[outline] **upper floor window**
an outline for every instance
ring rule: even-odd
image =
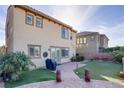
[[[67,28],[62,27],[61,31],[61,35],[63,37],[61,38],[68,39],[69,35],[69,32]]]
[[[94,40],[95,38],[95,36],[91,36],[91,40]]]
[[[43,19],[40,18],[36,18],[36,26],[42,28],[43,26]]]
[[[77,38],[77,44],[81,43],[79,42],[79,38]]]
[[[28,45],[28,49],[29,53],[28,51],[30,57],[34,58],[38,58],[41,57],[41,46],[37,45]]]
[[[30,14],[26,14],[26,23],[30,25],[33,25],[33,20],[34,22],[33,15]]]
[[[83,39],[83,43],[86,44],[87,42],[87,38],[85,36]]]
[[[82,45],[83,42],[82,38],[80,38],[80,42]]]

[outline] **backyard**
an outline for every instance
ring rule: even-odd
[[[28,71],[24,72],[23,77],[22,79],[17,81],[11,82],[6,82],[5,85],[6,88],[16,87],[22,85],[30,83],[38,82],[50,80],[54,80],[55,78],[55,73],[45,69],[35,69],[37,70]]]
[[[90,71],[91,75],[91,79],[99,80],[103,80],[110,81],[118,83],[122,82],[124,79],[123,79],[119,77],[119,72],[122,71],[122,64],[117,63],[119,64],[112,62],[98,61],[91,61],[84,63],[87,64],[83,67],[79,68],[75,70],[74,70],[77,75],[81,78],[84,78],[84,71],[87,67]]]

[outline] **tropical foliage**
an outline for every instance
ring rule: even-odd
[[[122,50],[113,51],[112,53],[113,57],[113,60],[118,62],[122,62],[122,57],[124,57],[124,49],[120,49]]]
[[[121,62],[120,63],[122,62],[122,57],[124,57],[124,47],[120,46],[122,47],[118,46],[117,47],[113,47],[105,49],[104,53],[105,52],[110,53],[113,55],[113,60],[117,62]]]
[[[27,70],[29,70],[29,66],[35,66],[31,61],[29,57],[23,52],[16,52],[14,53],[10,53],[6,54],[1,57],[0,58],[0,64],[1,62],[0,67],[0,72],[4,80],[4,81],[9,80],[15,81],[20,79],[22,75],[23,72]]]
[[[115,46],[117,47],[111,47],[104,49],[104,52],[111,53],[115,51],[123,50],[124,48],[124,47],[120,46]]]

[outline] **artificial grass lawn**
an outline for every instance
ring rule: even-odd
[[[117,80],[115,81],[119,80],[123,80],[123,79],[119,77],[119,72],[122,71],[122,64],[118,64],[113,62],[107,62],[101,61],[103,62],[99,61],[90,61],[86,63],[85,62],[86,66],[80,68],[75,70],[75,72],[80,78],[84,78],[84,71],[87,67],[90,71],[91,75],[91,79],[100,80],[107,80],[111,79],[112,80]],[[77,72],[79,73],[76,73]]]
[[[14,82],[6,82],[5,85],[6,88],[15,87],[26,84],[31,83],[37,82],[50,80],[54,80],[55,78],[55,73],[50,71],[51,70],[43,69],[37,69],[35,70],[24,72],[23,77],[22,79]]]

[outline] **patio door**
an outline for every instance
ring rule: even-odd
[[[59,48],[51,48],[51,58],[53,59],[58,63],[56,64],[61,64],[61,49]]]

